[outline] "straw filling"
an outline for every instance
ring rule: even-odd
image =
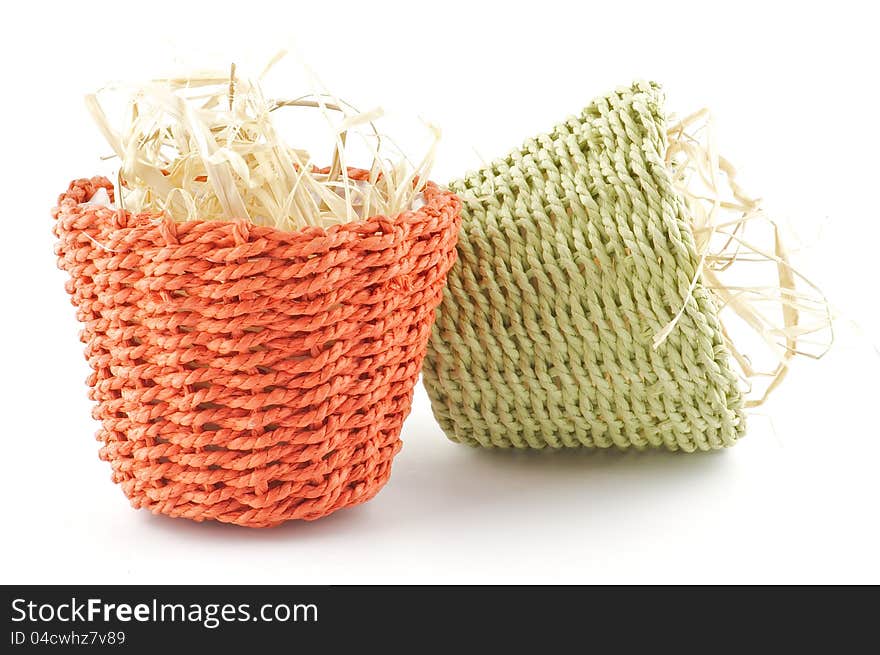
[[[241,219],[282,230],[296,230],[311,226],[325,227],[378,215],[393,216],[416,207],[433,162],[440,130],[428,125],[433,140],[419,163],[413,166],[391,140],[377,131],[375,122],[384,114],[380,108],[362,113],[328,93],[318,92],[290,100],[264,98],[259,81],[284,53],[280,53],[257,80],[239,75],[233,63],[228,73],[209,72],[155,80],[133,87],[108,87],[86,97],[86,105],[119,161],[118,194],[120,206],[133,213],[154,213],[177,221]],[[332,155],[327,162],[316,162],[309,153],[286,143],[276,127],[277,111],[305,108],[320,111],[330,129]],[[368,179],[359,182],[349,177],[346,144],[358,137],[366,146],[371,161],[356,167],[369,170]],[[126,115],[120,127],[110,125],[102,98],[111,91],[123,91],[126,96]]]
[[[746,407],[758,407],[788,374],[790,360],[798,356],[818,359],[827,352],[833,341],[833,316],[828,301],[817,286],[792,266],[777,223],[762,211],[759,200],[748,195],[737,182],[735,168],[717,152],[712,129],[712,116],[706,108],[672,124],[667,133],[668,143],[666,158],[676,188],[684,198],[690,213],[699,260],[686,297],[675,317],[654,338],[654,348],[662,344],[680,319],[700,278],[718,300],[724,341],[749,391]],[[733,340],[731,326],[739,322],[748,327],[769,352],[774,363],[768,367],[759,367],[744,350],[756,354],[754,344],[738,348],[742,335]]]

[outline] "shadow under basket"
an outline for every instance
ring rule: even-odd
[[[99,177],[74,181],[53,211],[59,266],[71,275],[66,287],[84,327],[81,336],[93,374],[87,379],[103,446],[100,452],[134,507],[198,521],[209,519],[252,527],[274,526],[290,519],[312,520],[372,498],[388,480],[393,457],[401,448],[400,436],[448,270],[454,261],[460,210],[459,198],[429,182],[424,190],[424,206],[393,218],[376,217],[334,226],[287,232],[242,221],[196,221],[180,222],[87,203],[100,187],[114,193],[111,182]],[[367,172],[351,170],[351,177],[364,180]]]

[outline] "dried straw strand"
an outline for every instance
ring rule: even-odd
[[[673,319],[655,337],[653,346],[658,347],[675,327],[692,295],[698,279],[702,277],[704,284],[719,299],[723,338],[750,391],[751,398],[746,400],[745,407],[759,407],[785,378],[793,357],[821,358],[833,343],[833,317],[829,303],[818,287],[792,265],[777,224],[762,211],[759,200],[746,193],[738,183],[734,166],[717,153],[709,110],[703,109],[678,121],[668,129],[666,162],[672,173],[674,185],[684,198],[693,219],[693,231],[699,255],[699,262],[682,307]],[[775,358],[777,364],[770,370],[759,370],[731,336],[725,310],[729,310],[761,338]],[[775,264],[775,281],[737,283],[729,279],[750,264]],[[760,223],[772,232],[772,244],[762,245],[746,237],[747,230]],[[753,385],[759,378],[767,381],[761,390]],[[697,135],[702,131],[705,135],[701,142]],[[768,304],[775,313],[764,310]],[[814,335],[820,335],[816,340],[808,339]]]
[[[176,221],[242,219],[288,231],[311,226],[327,227],[379,215],[393,216],[411,209],[419,198],[434,160],[439,131],[429,125],[433,141],[418,165],[413,167],[399,149],[389,155],[384,146],[394,142],[380,134],[375,123],[382,115],[382,109],[361,112],[324,91],[290,100],[264,98],[259,81],[282,56],[280,52],[256,80],[240,76],[234,62],[226,75],[215,72],[197,73],[183,77],[158,79],[133,88],[120,89],[128,92],[127,118],[120,127],[112,127],[99,96],[117,87],[109,87],[86,97],[86,106],[119,161],[119,203],[133,213],[147,212],[167,216]],[[279,134],[271,114],[284,107],[317,108],[332,129],[333,150],[328,172],[323,172],[308,152],[289,146]],[[361,137],[372,159],[367,166],[350,164],[371,171],[367,182],[349,179],[346,149],[353,133]],[[342,116],[335,122],[330,113]]]

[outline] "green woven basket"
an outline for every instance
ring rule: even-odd
[[[743,394],[729,360],[712,294],[699,282],[685,304],[699,261],[685,201],[676,191],[666,162],[666,122],[662,90],[654,83],[637,83],[597,99],[582,112],[488,166],[449,185],[463,200],[463,223],[458,244],[458,261],[451,271],[424,364],[424,381],[438,422],[453,441],[488,447],[542,448],[547,447],[661,447],[689,452],[731,446],[744,432]],[[685,305],[680,321],[655,349],[653,339]]]

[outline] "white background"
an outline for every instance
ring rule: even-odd
[[[216,583],[507,582],[880,582],[878,500],[880,375],[878,289],[878,159],[877,22],[860,3],[553,2],[521,3],[266,3],[249,0],[236,3],[24,3],[8,10],[0,27],[3,96],[0,105],[4,210],[2,264],[2,492],[5,510],[0,548],[0,582]],[[801,259],[842,314],[834,350],[823,361],[797,364],[788,381],[751,421],[748,437],[729,451],[696,456],[607,452],[530,453],[481,452],[449,443],[434,422],[423,390],[419,387],[390,483],[372,502],[317,521],[262,531],[176,520],[133,511],[98,458],[77,324],[52,253],[49,209],[70,179],[111,170],[97,158],[108,151],[83,107],[82,96],[110,80],[156,76],[175,56],[213,67],[289,44],[291,38],[330,89],[361,107],[380,105],[400,115],[423,115],[445,130],[433,177],[445,182],[585,106],[594,96],[640,77],[664,83],[670,109],[682,113],[707,105],[716,112],[719,143],[778,218],[793,224],[811,248]]]

